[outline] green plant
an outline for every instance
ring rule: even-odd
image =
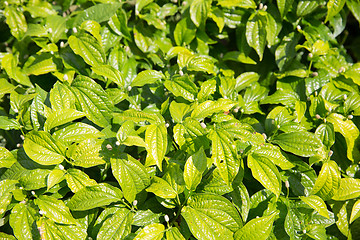
[[[0,239],[167,239],[171,240],[192,239],[236,240],[251,239],[359,239],[360,219],[359,141],[360,91],[359,34],[360,4],[359,0],[282,0],[261,2],[252,0],[127,1],[105,0],[66,0],[50,2],[39,0],[9,0],[0,2],[0,66],[0,138]]]

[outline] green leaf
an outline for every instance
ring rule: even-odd
[[[61,163],[65,158],[65,148],[60,142],[56,142],[54,138],[48,133],[43,131],[32,131],[25,136],[24,145],[24,149],[27,155],[34,161],[40,164],[45,165],[52,165]]]
[[[1,62],[2,68],[4,68],[9,78],[13,79],[17,82],[25,86],[32,86],[32,84],[29,78],[24,71],[17,66],[18,65],[18,61],[16,57],[12,54],[5,54],[7,55],[3,56]]]
[[[185,115],[189,112],[190,108],[190,106],[186,104],[182,103],[178,103],[174,101],[172,101],[169,108],[170,112],[172,117],[176,123],[180,123],[183,122],[183,119]]]
[[[204,148],[200,148],[200,150],[188,158],[185,164],[184,169],[184,179],[186,186],[190,191],[194,191],[201,181],[203,172],[206,170],[207,164],[207,158],[203,149]]]
[[[210,9],[212,0],[195,0],[191,2],[190,9],[190,15],[191,19],[196,26],[198,27],[201,25],[199,24],[205,23],[206,20],[208,16],[208,13]]]
[[[116,13],[116,14],[111,17],[109,21],[109,25],[112,29],[114,31],[118,34],[122,36],[123,36],[130,41],[131,41],[131,36],[127,26],[128,26],[127,21],[127,16],[125,11],[121,8],[119,8]]]
[[[152,0],[139,0],[137,1],[136,2],[135,7],[136,15],[138,15],[144,7],[148,5],[154,1]]]
[[[25,74],[30,75],[40,75],[45,74],[51,72],[55,72],[57,69],[57,65],[55,64],[54,59],[52,55],[48,53],[42,53],[42,54],[29,57],[24,65],[23,69]]]
[[[66,27],[66,18],[56,15],[51,15],[46,17],[46,22],[45,27],[47,30],[49,38],[52,41],[50,42],[56,43],[61,39],[66,39],[66,33],[65,35]]]
[[[284,19],[284,17],[290,9],[293,3],[293,0],[277,0],[277,5],[282,19],[283,17]]]
[[[39,226],[39,230],[41,233],[41,239],[46,239],[44,240],[51,239],[62,239],[77,240],[82,239],[80,240],[85,240],[87,235],[86,230],[86,228],[81,227],[74,225],[69,225],[59,224],[54,222],[50,219],[44,218],[42,218],[37,222]]]
[[[67,152],[66,155],[70,158],[69,162],[73,165],[87,168],[95,166],[104,164],[106,163],[101,152],[102,150],[102,146],[103,140],[92,139],[88,139],[83,141],[78,144],[74,144],[69,147]]]
[[[242,217],[243,222],[246,222],[249,212],[251,206],[249,205],[251,204],[249,194],[244,184],[242,183],[239,184],[239,185],[235,187],[233,191],[231,193],[233,203],[237,206],[239,210]]]
[[[12,191],[16,189],[15,185],[19,182],[16,180],[5,179],[5,180],[0,181],[0,214],[1,216],[6,212],[8,207],[11,202],[13,194],[12,195]]]
[[[177,227],[172,227],[168,229],[167,228],[166,235],[166,239],[169,240],[185,240],[184,236],[181,233]]]
[[[97,39],[92,36],[84,33],[76,36],[73,35],[69,37],[68,42],[71,48],[74,52],[82,57],[86,63],[92,66],[96,67],[105,63],[105,59],[106,59],[104,51]]]
[[[190,44],[195,37],[196,35],[196,27],[190,19],[191,18],[188,17],[181,19],[177,24],[174,31],[174,37],[175,43],[179,46],[186,45]]]
[[[18,130],[22,127],[21,126],[18,121],[14,120],[16,119],[9,118],[5,116],[0,116],[0,129],[7,130],[15,129]]]
[[[315,132],[315,133],[321,140],[326,147],[329,148],[335,143],[335,132],[333,124],[329,123],[324,123],[320,125],[319,125]]]
[[[265,144],[263,145],[258,146],[260,147],[255,148],[253,153],[252,154],[252,155],[256,155],[262,158],[265,158],[272,162],[276,165],[280,167],[281,169],[286,170],[294,167],[294,164],[293,164],[283,155],[278,147],[271,144]]]
[[[246,36],[247,42],[251,48],[252,47],[256,51],[259,57],[260,61],[262,60],[265,47],[266,43],[266,32],[265,27],[258,14],[254,13],[250,16],[250,17],[246,24]]]
[[[5,233],[1,232],[0,233],[0,238],[3,240],[16,240],[16,239],[13,235],[9,235]]]
[[[225,198],[218,195],[207,193],[193,195],[189,200],[188,205],[183,208],[181,212],[182,215],[186,221],[192,233],[197,239],[202,240],[215,239],[213,240],[228,239],[233,239],[233,233],[242,227],[242,223],[239,214],[233,205]]]
[[[144,227],[143,226],[149,225],[153,223],[157,223],[161,222],[159,220],[161,214],[159,213],[154,213],[150,210],[138,210],[137,212],[136,210],[135,216],[134,216],[132,225]]]
[[[330,20],[337,14],[342,10],[346,2],[346,0],[329,0],[327,3],[327,8],[328,10],[327,15],[325,21],[325,23]]]
[[[349,222],[350,224],[356,220],[356,219],[360,217],[360,200],[357,200],[354,204],[352,208],[351,214]]]
[[[150,178],[144,166],[138,161],[129,155],[127,154],[122,154],[116,158],[111,158],[110,160],[111,164],[112,172],[114,176],[119,183],[122,190],[124,194],[125,199],[129,202],[133,202],[135,200],[136,194],[146,188],[150,183]]]
[[[178,97],[182,97],[187,100],[192,101],[194,101],[197,93],[197,86],[190,80],[188,76],[178,76],[164,82],[164,86],[172,93],[176,96]]]
[[[229,187],[235,178],[240,168],[240,160],[237,155],[236,151],[235,144],[228,134],[223,130],[215,130],[217,131],[212,131],[209,138],[211,139],[212,143],[212,158],[215,164],[219,170],[221,176],[227,185],[228,183]]]
[[[88,20],[92,20],[99,23],[109,20],[116,12],[117,10],[121,5],[120,3],[113,3],[109,4],[97,4],[82,11],[78,14],[76,16],[73,22],[72,27],[77,27],[81,25],[84,21]]]
[[[10,215],[10,219],[9,222],[14,232],[15,237],[20,240],[29,240],[40,239],[40,235],[35,223],[35,220],[37,212],[36,210],[24,203],[19,203],[15,205],[15,206],[12,210]]]
[[[93,186],[97,185],[97,182],[89,177],[87,174],[82,171],[78,169],[72,168],[71,168],[67,170],[65,177],[68,186],[71,190],[71,191],[75,193],[87,186]]]
[[[275,165],[267,158],[261,155],[254,154],[250,154],[249,156],[248,154],[248,166],[251,170],[254,177],[257,180],[267,189],[271,191],[278,197],[280,196],[281,187],[281,183],[280,174]]]
[[[193,111],[191,115],[194,119],[201,120],[215,113],[228,111],[235,105],[231,100],[221,98],[220,100],[214,101],[209,100],[202,103],[197,106],[196,107]]]
[[[343,73],[344,76],[351,79],[358,85],[360,85],[360,72],[359,74],[360,68],[360,63],[355,63]]]
[[[102,207],[121,200],[124,194],[117,188],[110,185],[106,183],[102,183],[92,186],[87,186],[81,189],[77,192],[75,194],[66,205],[72,210],[77,211],[82,211],[92,209],[98,207]]]
[[[9,168],[17,161],[15,157],[14,157],[12,153],[5,148],[4,147],[0,147],[0,168]]]
[[[146,189],[147,192],[151,192],[155,194],[155,195],[165,199],[170,198],[175,198],[177,195],[177,193],[167,181],[161,178],[155,176],[152,179],[151,185],[147,188]]]
[[[198,101],[201,102],[205,101],[206,100],[214,93],[215,93],[216,89],[216,80],[206,80],[208,81],[204,81],[201,85],[201,88],[197,95]]]
[[[254,1],[252,0],[219,0],[218,3],[221,6],[226,8],[237,7],[248,9],[249,8],[256,8],[256,5]]]
[[[0,78],[0,96],[4,95],[5,94],[13,92],[13,91],[16,87],[10,83],[4,78]]]
[[[77,119],[85,116],[85,114],[76,110],[72,109],[64,109],[62,110],[52,111],[48,116],[46,121],[44,125],[44,130],[49,132],[52,129],[56,127],[67,123]]]
[[[167,130],[164,124],[160,124],[158,125],[151,125],[147,127],[145,134],[145,142],[147,146],[146,148],[148,153],[154,160],[161,172],[162,170],[162,162],[165,156],[168,141],[167,140]]]
[[[337,191],[333,197],[332,198],[333,200],[338,201],[342,201],[350,199],[357,198],[360,196],[360,181],[359,179],[349,178],[343,178],[341,179],[340,180],[340,185]]]
[[[75,78],[70,87],[68,88],[73,94],[76,98],[76,108],[80,111],[86,113],[89,120],[102,127],[108,126],[111,118],[112,118],[111,112],[113,105],[108,95],[102,88],[100,85],[90,78],[80,75]]]
[[[291,32],[291,33],[285,36],[281,41],[281,42],[277,47],[275,53],[275,57],[276,63],[280,70],[283,70],[287,68],[291,63],[296,55],[296,50],[295,48],[298,43],[299,40],[301,35],[296,33],[297,32]]]
[[[48,175],[46,180],[47,186],[47,190],[48,190],[60,182],[64,179],[65,172],[59,169],[53,169]]]
[[[165,228],[166,227],[162,224],[158,223],[154,223],[144,227],[136,236],[134,239],[135,240],[161,240],[164,234]]]
[[[309,195],[311,196],[300,196],[300,199],[303,201],[308,205],[315,210],[322,216],[329,218],[329,215],[326,204],[325,203],[319,196],[313,195]]]
[[[340,183],[340,173],[338,167],[338,166],[335,161],[329,161],[324,163],[320,171],[317,179],[313,188],[311,192],[311,194],[315,194],[321,197],[322,199],[327,200],[331,199],[337,191],[339,187]]]
[[[313,12],[319,5],[320,4],[316,1],[310,0],[300,0],[298,3],[296,11],[297,16],[302,17],[307,15]]]
[[[38,197],[38,198],[34,200],[35,204],[39,207],[43,214],[44,215],[55,222],[65,224],[74,224],[78,223],[76,221],[71,214],[68,207],[64,204],[64,202],[53,197],[43,195]]]
[[[272,229],[273,223],[277,214],[275,211],[274,213],[269,216],[261,217],[253,219],[247,223],[246,224],[246,225],[235,233],[234,238],[236,240],[266,240],[270,235],[272,231]]]
[[[145,85],[146,84],[150,84],[154,83],[159,80],[165,78],[164,74],[162,72],[154,70],[145,70],[141,72],[133,79],[133,80],[131,84],[132,87],[136,86],[141,87]]]
[[[347,147],[347,156],[349,160],[354,161],[354,159],[358,159],[360,157],[360,153],[356,146],[358,142],[359,136],[360,135],[359,130],[355,124],[350,120],[341,115],[336,113],[332,113],[325,119],[329,122],[333,124],[335,132],[339,132],[345,138]]]
[[[106,219],[101,227],[97,236],[97,239],[111,240],[114,239],[114,240],[119,239],[124,239],[131,231],[131,225],[133,220],[133,216],[134,214],[129,210],[125,208],[120,208],[110,217]]]
[[[100,65],[92,67],[92,69],[95,73],[108,79],[115,83],[120,87],[123,88],[125,87],[125,83],[120,71],[109,65]]]
[[[244,89],[249,86],[254,82],[258,81],[260,77],[258,73],[254,72],[245,72],[241,74],[236,78],[236,81],[235,90],[238,92]]]
[[[359,23],[360,23],[360,8],[358,0],[347,0],[346,3],[346,4],[348,8]]]
[[[6,6],[3,14],[6,18],[6,21],[9,27],[10,27],[11,33],[17,40],[21,40],[27,30],[27,23],[24,14],[19,10],[13,6]]]
[[[320,140],[315,134],[308,132],[293,132],[289,133],[284,133],[280,134],[274,138],[272,142],[277,144],[285,151],[287,151],[299,156],[308,157],[312,156],[317,154],[317,153],[323,146],[322,142]]]
[[[76,122],[58,130],[54,132],[52,136],[55,140],[60,141],[66,144],[69,144],[73,142],[79,143],[87,139],[94,139],[105,136],[99,130],[92,126],[85,123],[80,122]]]
[[[130,109],[120,113],[113,113],[114,117],[113,123],[121,124],[125,121],[129,120],[138,123],[147,122],[152,124],[156,124],[163,123],[164,119],[160,116],[156,114],[152,113],[142,112],[144,111],[138,111],[131,109]]]

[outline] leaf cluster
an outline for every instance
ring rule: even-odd
[[[198,0],[139,0],[135,1],[97,0],[6,0],[0,4],[0,239],[98,239],[173,240],[196,239],[202,240],[329,239],[358,239],[360,226],[360,142],[360,86],[359,40],[360,2],[356,0]]]

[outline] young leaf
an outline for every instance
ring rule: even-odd
[[[47,195],[43,195],[38,197],[38,198],[34,200],[35,204],[39,207],[43,214],[44,215],[55,222],[65,224],[74,224],[78,223],[76,221],[71,214],[68,207],[64,204],[64,202],[53,197],[45,196]]]
[[[275,211],[274,213],[269,216],[261,217],[253,219],[250,221],[242,228],[235,233],[234,238],[236,240],[246,240],[248,239],[265,240],[270,236],[273,224],[274,221],[277,214]]]
[[[175,198],[177,195],[177,193],[167,181],[161,178],[155,176],[152,180],[152,181],[151,185],[147,188],[146,189],[147,192],[151,192],[155,194],[155,195],[165,199],[170,198]]]
[[[329,218],[329,214],[325,203],[319,196],[313,195],[311,195],[306,197],[304,196],[300,196],[300,199],[303,201],[312,208],[316,210],[321,216],[325,216],[323,217]]]
[[[223,111],[228,111],[235,105],[231,100],[227,99],[218,99],[220,100],[214,101],[208,100],[198,105],[194,110],[191,115],[194,119],[201,120],[215,113]]]
[[[157,125],[150,125],[147,129],[145,135],[145,142],[147,146],[147,151],[151,156],[154,160],[157,166],[159,167],[160,171],[162,171],[162,162],[165,156],[165,155],[167,148],[167,132],[166,128],[164,124],[161,124]]]
[[[264,25],[258,14],[254,13],[250,16],[250,17],[246,24],[246,36],[247,42],[251,48],[252,47],[256,51],[259,57],[260,61],[262,60],[265,47],[266,43],[266,30]]]
[[[213,194],[203,193],[192,196],[188,202],[188,205],[183,208],[181,213],[188,224],[191,231],[196,238],[200,240],[215,239],[213,240],[228,239],[232,239],[233,233],[237,231],[242,225],[240,217],[237,211],[231,203],[226,198]]]
[[[144,227],[136,236],[134,239],[135,240],[161,240],[164,234],[165,228],[165,226],[159,223],[154,223]]]
[[[327,3],[327,8],[328,10],[327,15],[325,21],[325,23],[330,20],[337,14],[342,10],[345,4],[346,0],[329,0]]]
[[[166,232],[166,239],[169,240],[185,240],[184,236],[181,233],[177,227],[173,227],[169,228]]]
[[[201,181],[203,172],[206,170],[207,162],[207,158],[203,149],[202,147],[200,150],[188,158],[185,164],[184,169],[184,179],[186,186],[190,191],[194,191]]]
[[[102,47],[98,41],[92,36],[88,34],[80,34],[82,35],[75,36],[73,35],[69,37],[68,41],[71,48],[74,52],[82,57],[86,63],[90,65],[95,67],[104,64],[106,59],[104,51]]]
[[[14,232],[15,237],[20,240],[27,240],[40,239],[40,235],[35,223],[35,219],[37,212],[34,208],[31,207],[24,203],[19,203],[14,206],[14,207],[11,212],[9,222]]]
[[[72,190],[71,191],[75,193],[87,186],[93,186],[97,185],[97,182],[95,180],[91,179],[90,179],[88,175],[82,171],[78,169],[73,168],[69,168],[71,169],[68,169],[66,174],[65,177],[68,187]]]
[[[212,144],[212,158],[215,164],[219,170],[221,176],[225,182],[227,184],[230,186],[232,181],[233,181],[239,170],[240,166],[240,159],[238,159],[235,148],[235,144],[226,132],[222,130],[211,131],[210,137]]]
[[[106,163],[101,153],[103,140],[92,139],[88,139],[83,141],[78,144],[74,144],[69,147],[67,151],[67,155],[70,159],[70,161],[69,161],[72,165],[79,166],[87,168],[95,166],[104,164]]]
[[[349,222],[350,224],[356,220],[356,219],[360,217],[360,200],[357,200],[354,204],[352,209],[350,218]]]
[[[85,114],[76,110],[72,109],[68,108],[70,109],[65,109],[61,110],[53,111],[49,114],[46,121],[44,125],[44,130],[48,132],[52,129],[56,127],[67,123],[77,119],[85,116]]]
[[[133,220],[133,216],[134,214],[129,210],[125,208],[120,208],[110,217],[105,220],[101,227],[97,236],[97,239],[112,240],[125,238],[131,231],[131,225]]]
[[[115,83],[121,88],[124,88],[125,86],[125,82],[121,73],[119,70],[109,65],[100,65],[92,67],[92,70],[97,74],[101,76],[105,77]]]
[[[278,197],[279,197],[281,189],[281,183],[280,174],[275,165],[267,158],[260,155],[255,154],[251,154],[249,155],[248,156],[248,165],[251,170],[254,177],[256,179],[267,189],[271,191]]]
[[[41,218],[37,223],[39,226],[39,230],[41,234],[41,239],[60,239],[79,240],[77,239],[85,240],[87,235],[86,228],[75,225],[69,225],[59,224],[54,222],[50,219],[45,218]]]
[[[61,163],[65,158],[65,148],[60,142],[56,142],[49,133],[42,131],[32,131],[26,135],[24,143],[24,149],[27,155],[34,161],[40,164],[45,165],[52,165]]]
[[[150,183],[150,178],[144,166],[138,161],[129,155],[127,154],[122,154],[116,158],[112,158],[110,159],[112,171],[113,174],[119,183],[124,194],[125,199],[129,202],[133,202],[135,200],[136,194],[146,188]]]
[[[77,192],[75,194],[66,205],[72,210],[77,211],[82,211],[99,207],[105,206],[111,203],[115,202],[120,201],[124,194],[117,188],[110,185],[106,183],[102,183],[92,186],[87,186],[81,189]]]
[[[274,138],[272,142],[277,144],[285,151],[287,151],[297,155],[305,157],[309,157],[315,155],[323,146],[322,142],[320,140],[315,134],[308,132],[292,132],[290,133],[284,133],[280,134]]]
[[[359,179],[347,178],[342,178],[340,181],[340,185],[337,192],[335,194],[332,198],[334,200],[338,201],[342,201],[350,199],[357,198],[360,196],[360,181]]]
[[[339,187],[340,183],[340,178],[341,178],[338,166],[335,161],[329,161],[324,163],[319,173],[318,177],[312,190],[311,193],[320,196],[322,199],[327,200],[332,198],[337,191]]]
[[[210,9],[212,0],[195,0],[191,2],[190,9],[190,15],[191,19],[196,26],[199,27],[201,23],[205,23],[206,20],[208,16],[208,13]]]
[[[27,23],[25,17],[23,13],[19,11],[19,8],[15,8],[14,6],[6,6],[4,12],[4,16],[6,17],[6,21],[9,27],[10,27],[11,33],[13,36],[19,40],[23,37],[27,30]]]
[[[133,80],[131,84],[132,87],[137,86],[137,87],[141,87],[145,85],[146,84],[150,84],[154,83],[159,80],[164,78],[165,77],[163,73],[159,71],[153,70],[147,70],[140,72]]]
[[[349,160],[353,161],[358,158],[360,154],[359,150],[355,147],[355,145],[358,141],[359,135],[360,135],[359,130],[355,124],[350,120],[341,115],[336,113],[332,113],[325,119],[329,122],[333,124],[335,132],[338,132],[342,134],[346,141],[347,149],[347,156]]]

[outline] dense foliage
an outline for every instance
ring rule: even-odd
[[[259,240],[272,239],[360,239],[360,172],[359,168],[360,84],[360,36],[359,32],[360,4],[358,0],[272,0],[260,2],[253,0],[156,0],[119,1],[115,0],[57,0],[50,2],[39,0],[9,0],[0,2],[0,105],[0,239],[143,239]]]

